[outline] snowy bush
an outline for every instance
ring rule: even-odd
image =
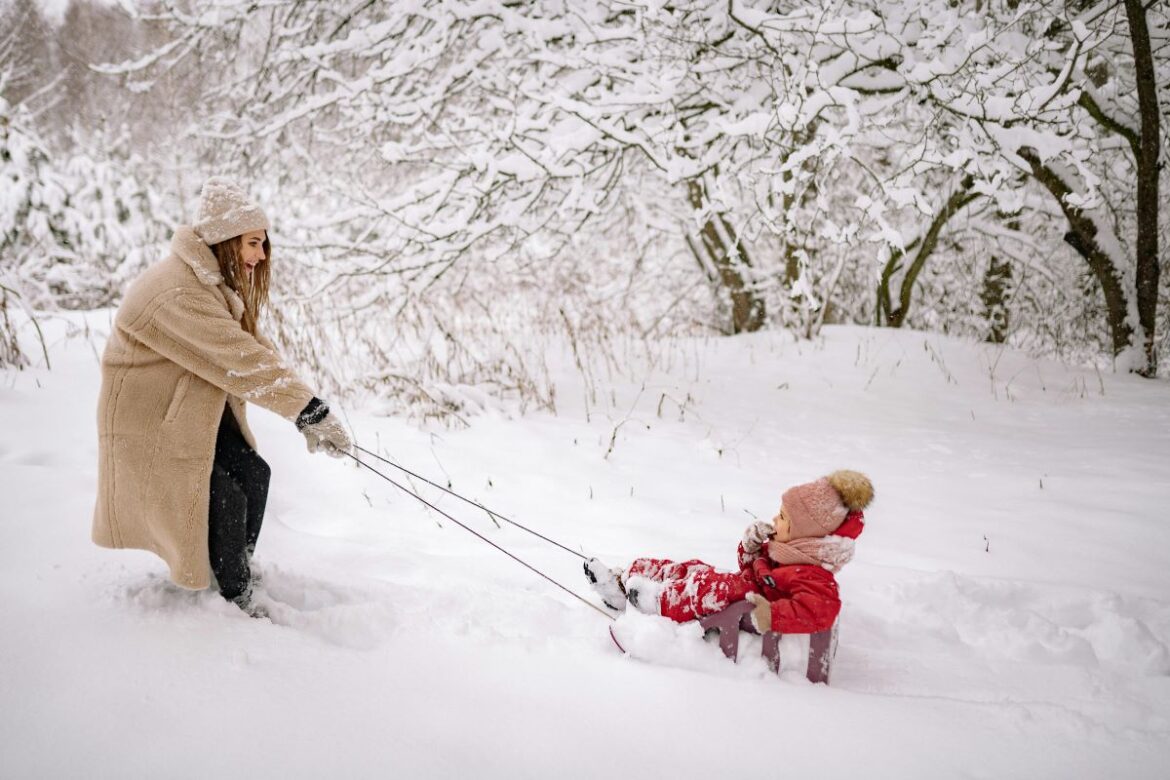
[[[20,291],[33,307],[85,309],[111,305],[120,295],[126,282],[139,272],[164,243],[172,223],[163,220],[157,196],[127,172],[142,168],[142,161],[115,147],[99,158],[78,147],[69,155],[54,155],[38,137],[20,108],[0,102],[0,162],[5,189],[0,215],[0,245],[8,287]]]

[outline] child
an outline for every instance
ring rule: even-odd
[[[863,529],[863,510],[873,498],[873,486],[866,476],[856,471],[836,471],[828,476],[785,491],[780,510],[770,523],[761,520],[748,527],[738,549],[739,572],[721,572],[697,559],[681,563],[640,557],[625,571],[607,568],[595,558],[585,562],[585,573],[608,607],[623,611],[627,601],[647,614],[660,614],[682,623],[718,612],[739,600],[748,599],[754,606],[751,619],[757,632],[814,633],[831,628],[841,608],[835,573],[852,558],[854,541]]]

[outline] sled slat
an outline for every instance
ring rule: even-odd
[[[762,655],[766,658],[768,665],[772,672],[779,674],[780,672],[781,662],[779,646],[782,634],[778,632],[774,632],[768,631],[763,636]]]
[[[714,630],[718,631],[720,647],[725,656],[734,662],[737,658],[739,639],[739,633],[742,623],[742,619],[746,616],[750,619],[750,613],[752,609],[750,602],[742,601],[731,605],[723,610],[698,620],[705,633]]]
[[[735,662],[738,656],[739,636],[741,630],[757,634],[750,620],[753,605],[745,600],[733,604],[721,611],[698,620],[705,634],[718,630],[720,648],[725,656]],[[830,629],[809,635],[809,650],[806,675],[811,683],[829,683],[832,663],[836,651],[837,627],[835,623]],[[783,635],[779,632],[769,631],[763,634],[761,654],[766,658],[769,668],[778,675],[781,671],[780,642]]]
[[[807,672],[808,679],[813,683],[829,683],[832,661],[836,651],[837,631],[836,623],[830,629],[810,635],[809,654]]]

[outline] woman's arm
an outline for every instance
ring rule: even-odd
[[[173,288],[162,293],[147,305],[139,316],[125,326],[127,332],[146,346],[226,392],[271,410],[290,420],[295,420],[315,395],[282,360],[278,354],[244,330],[210,291]]]

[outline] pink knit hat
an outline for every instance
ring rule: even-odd
[[[809,483],[793,487],[782,494],[782,506],[790,525],[791,538],[795,539],[826,536],[833,533],[844,522],[850,511],[862,510],[873,498],[873,488],[868,478],[857,471],[839,471]]]

